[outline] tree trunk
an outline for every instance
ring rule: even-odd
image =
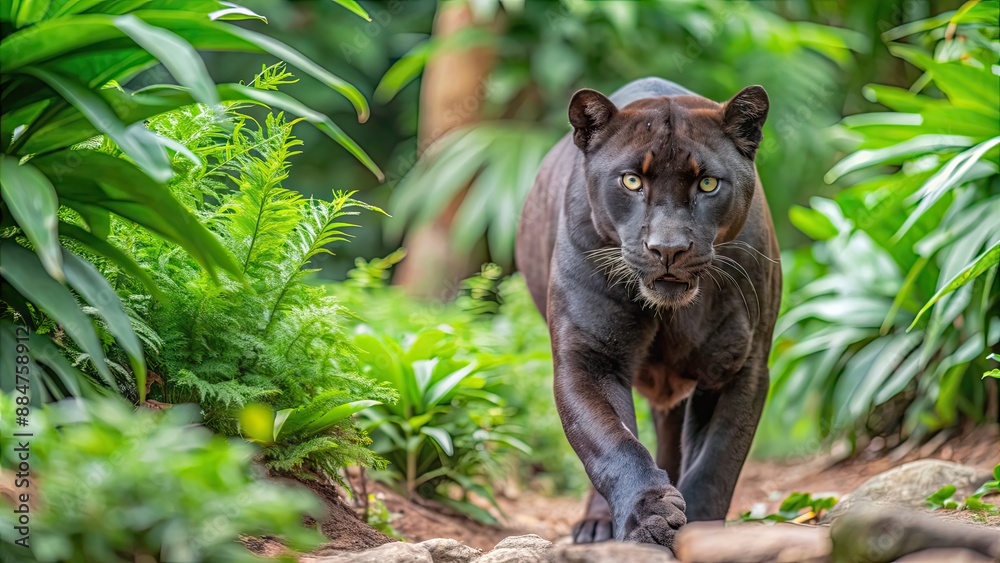
[[[444,51],[434,55],[425,68],[421,87],[418,150],[422,151],[441,136],[454,129],[478,121],[485,96],[485,83],[493,68],[495,54],[490,47],[476,47],[469,49]],[[454,296],[459,281],[477,271],[485,256],[482,250],[463,255],[456,252],[451,239],[451,228],[454,217],[466,193],[463,188],[431,223],[410,230],[403,241],[408,254],[397,269],[394,283],[401,286],[411,295],[449,298]],[[478,24],[473,21],[472,13],[466,0],[441,1],[435,19],[433,33],[435,37],[447,37]]]

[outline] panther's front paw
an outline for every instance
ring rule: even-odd
[[[687,522],[685,514],[686,504],[680,493],[675,487],[668,485],[645,490],[636,496],[631,511],[625,520],[623,537],[624,541],[660,544],[673,550],[676,532]]]

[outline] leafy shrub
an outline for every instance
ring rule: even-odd
[[[34,390],[52,399],[79,392],[79,383],[88,384],[93,374],[113,389],[126,384],[142,401],[146,391],[146,360],[143,349],[154,342],[144,336],[129,303],[119,301],[112,286],[80,255],[82,251],[144,284],[146,294],[161,297],[160,290],[134,257],[108,241],[112,218],[128,222],[179,246],[214,279],[223,271],[240,280],[241,268],[210,231],[172,193],[167,183],[175,178],[174,168],[187,169],[201,165],[189,146],[166,137],[142,122],[198,101],[209,118],[223,102],[252,101],[283,109],[312,122],[380,176],[377,166],[330,120],[287,95],[239,84],[214,84],[197,52],[198,48],[275,53],[349,99],[363,122],[369,106],[358,90],[279,41],[226,22],[230,20],[265,19],[244,7],[213,1],[172,2],[150,9],[146,2],[22,2],[2,0],[0,4],[0,76],[4,100],[0,132],[0,187],[3,199],[2,249],[5,259],[0,272],[4,318],[15,312],[39,334],[52,336],[55,344],[45,344],[37,337],[32,360],[43,380]],[[120,85],[161,62],[181,86],[127,91]],[[51,351],[69,341],[81,354],[70,364]],[[111,344],[124,353],[125,361],[111,366],[105,360]],[[12,339],[11,325],[5,321],[0,326],[4,341]],[[116,158],[97,148],[113,145]],[[354,2],[344,1],[355,12],[361,11]],[[13,379],[4,379],[5,388],[13,385]],[[86,363],[87,376],[77,368]]]
[[[866,86],[865,95],[892,111],[846,117],[841,127],[857,148],[830,171],[828,179],[844,178],[848,185],[831,200],[814,198],[811,208],[794,208],[790,218],[801,230],[818,241],[810,248],[785,255],[787,304],[775,330],[772,396],[764,424],[786,439],[789,426],[838,437],[862,428],[874,407],[895,399],[908,406],[902,432],[919,434],[956,423],[960,414],[981,420],[985,411],[985,385],[982,381],[987,350],[1000,340],[1000,318],[997,314],[997,264],[1000,257],[1000,235],[994,219],[1000,215],[1000,89],[995,70],[1000,57],[989,45],[997,39],[997,2],[969,3],[959,10],[888,31],[883,35],[891,52],[925,72],[910,91],[879,85]],[[944,96],[918,93],[933,86]],[[911,35],[914,45],[896,42]]]
[[[351,407],[393,400],[394,392],[359,374],[353,348],[340,327],[345,311],[322,287],[307,282],[311,261],[334,243],[346,240],[347,217],[358,213],[351,208],[378,210],[352,199],[350,193],[335,192],[331,201],[306,199],[282,186],[299,142],[291,133],[298,120],[287,121],[282,113],[267,115],[262,125],[243,113],[243,105],[229,105],[222,120],[199,105],[161,115],[149,123],[152,130],[189,148],[204,165],[185,169],[168,186],[195,213],[234,258],[240,276],[221,275],[215,280],[192,259],[168,242],[115,218],[108,238],[138,260],[166,297],[160,302],[142,298],[142,286],[123,280],[119,291],[138,303],[137,309],[160,344],[148,360],[161,385],[149,388],[151,397],[170,403],[199,402],[209,427],[228,434],[240,433],[240,411],[249,404],[263,403],[272,412],[270,438],[262,437],[258,423],[248,435],[264,443],[264,458],[273,469],[294,472],[307,465],[335,477],[337,469],[347,464],[378,465],[366,438],[353,423]],[[279,65],[264,70],[254,81],[254,88],[266,93],[291,78]],[[257,424],[261,417],[247,419]]]
[[[502,401],[506,422],[531,449],[530,454],[515,448],[507,448],[509,471],[516,473],[524,484],[548,493],[582,493],[590,483],[581,464],[567,441],[554,405],[552,390],[552,364],[547,327],[535,307],[522,277],[516,274],[504,278],[496,265],[484,265],[480,274],[461,282],[456,300],[450,303],[411,298],[396,287],[386,287],[390,268],[404,256],[400,250],[385,258],[368,261],[357,259],[345,282],[331,285],[330,289],[349,310],[356,311],[356,329],[380,338],[387,337],[398,344],[407,342],[423,329],[432,327],[447,334],[465,359],[486,355],[503,363],[492,367],[482,366],[482,374]],[[493,452],[499,460],[503,450]]]
[[[399,400],[395,404],[374,406],[362,413],[369,422],[364,427],[373,434],[373,449],[391,463],[386,469],[391,480],[404,486],[407,492],[436,500],[485,521],[493,521],[489,514],[468,501],[468,494],[473,493],[495,504],[490,481],[500,474],[502,452],[497,448],[507,446],[529,453],[531,449],[516,437],[513,430],[505,425],[504,400],[496,394],[483,372],[497,363],[496,359],[481,354],[469,359],[463,358],[453,336],[440,329],[423,329],[408,339],[405,344],[390,337],[361,333],[354,338],[367,374],[387,383],[399,392]],[[458,503],[447,495],[448,484],[457,484],[463,492],[463,498]]]
[[[134,410],[118,397],[57,404],[46,409],[32,409],[30,556],[39,561],[109,562],[144,560],[191,561],[256,560],[238,541],[242,535],[276,535],[298,550],[314,549],[324,538],[316,531],[303,527],[302,515],[322,516],[319,500],[303,488],[280,485],[255,476],[250,463],[254,448],[240,441],[229,441],[191,423],[198,414],[192,406],[178,406],[164,411]],[[22,431],[13,425],[14,404],[9,395],[0,394],[0,432],[5,437],[2,458],[5,473],[18,464],[12,432]],[[13,507],[5,506],[0,511],[0,552],[7,561],[24,560],[26,550],[12,543],[16,538]]]

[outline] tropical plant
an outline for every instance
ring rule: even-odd
[[[362,122],[368,117],[368,104],[357,89],[280,42],[226,21],[265,18],[230,2],[205,1],[162,3],[153,9],[147,2],[100,2],[76,0],[53,2],[5,0],[0,2],[0,96],[4,102],[0,132],[0,187],[2,191],[2,316],[0,334],[4,343],[13,342],[11,313],[37,333],[31,357],[42,382],[35,390],[52,399],[79,392],[80,382],[92,381],[77,369],[86,361],[92,373],[114,390],[123,385],[144,400],[147,386],[144,346],[149,344],[130,309],[81,253],[85,251],[144,284],[146,294],[161,298],[162,292],[132,256],[108,242],[113,218],[120,218],[182,248],[215,280],[224,271],[238,281],[243,275],[239,264],[205,225],[173,195],[167,185],[179,170],[202,165],[191,149],[143,124],[166,112],[200,102],[208,118],[217,115],[224,102],[249,101],[283,109],[312,122],[380,176],[380,172],[364,152],[329,119],[284,94],[240,84],[214,84],[196,48],[274,53],[349,99]],[[158,88],[133,92],[120,86],[156,64],[162,64],[183,88]],[[105,359],[112,342],[126,354],[128,367],[115,374]],[[71,365],[56,350],[69,341],[83,354]],[[362,10],[351,0],[339,1],[356,13]],[[95,150],[104,145],[114,145],[114,151]],[[13,384],[13,378],[3,378],[5,389]]]
[[[530,450],[505,423],[504,402],[484,375],[484,371],[497,365],[497,360],[482,354],[470,359],[462,358],[454,336],[440,329],[423,329],[404,342],[363,332],[353,338],[365,367],[364,373],[386,382],[399,391],[400,398],[395,404],[375,406],[362,412],[367,422],[364,427],[372,434],[374,450],[389,461],[387,472],[380,475],[402,486],[410,494],[430,498],[476,518],[489,522],[496,521],[489,513],[468,500],[470,493],[483,498],[497,507],[490,482],[500,474],[502,452],[497,448],[512,448],[527,454]],[[446,494],[448,484],[458,485],[463,497],[457,501]]]
[[[307,489],[267,481],[250,465],[255,449],[244,442],[228,440],[192,423],[199,419],[196,406],[184,405],[161,411],[134,407],[118,397],[61,402],[32,410],[29,429],[14,426],[14,400],[0,392],[0,433],[7,438],[14,432],[31,431],[31,488],[27,490],[31,515],[29,549],[15,544],[17,515],[6,494],[2,496],[0,556],[7,561],[193,561],[257,561],[239,542],[244,535],[274,535],[297,550],[307,551],[324,540],[317,530],[302,526],[303,514],[322,519],[322,506]],[[2,453],[3,471],[13,484],[13,472],[19,462],[16,440],[5,439]]]
[[[242,433],[265,445],[262,455],[271,468],[281,471],[321,470],[336,478],[338,469],[349,464],[380,465],[350,415],[367,405],[394,400],[395,392],[360,374],[354,351],[341,326],[346,311],[320,286],[309,283],[313,260],[347,237],[348,217],[358,214],[352,208],[380,211],[351,198],[352,193],[335,192],[331,201],[304,198],[283,186],[299,142],[292,134],[297,120],[287,121],[282,113],[269,113],[261,124],[244,113],[245,105],[229,104],[219,113],[199,104],[159,115],[148,123],[151,130],[188,148],[203,165],[186,167],[167,186],[216,237],[237,265],[238,276],[222,275],[215,279],[173,244],[115,217],[107,240],[137,259],[165,297],[160,302],[147,298],[141,285],[130,279],[116,280],[119,293],[133,306],[157,344],[147,355],[157,386],[149,385],[150,398],[168,403],[199,402],[209,428],[229,434]],[[253,89],[268,92],[291,79],[281,64],[266,68],[253,81]],[[250,404],[261,404],[259,409],[240,414]]]
[[[814,198],[810,208],[793,208],[792,223],[817,241],[809,248],[785,254],[787,304],[775,330],[771,399],[764,425],[802,430],[799,437],[851,434],[865,426],[874,407],[894,400],[908,406],[902,432],[917,437],[957,422],[960,415],[983,419],[989,381],[983,382],[986,352],[1000,340],[1000,317],[997,313],[997,264],[1000,257],[1000,234],[995,219],[1000,213],[1000,84],[997,77],[998,4],[972,1],[958,10],[889,30],[883,36],[891,52],[923,71],[910,91],[881,85],[866,86],[864,94],[890,111],[847,116],[840,127],[855,149],[832,169],[826,178],[846,185],[833,199]],[[875,431],[901,430],[889,425]]]
[[[531,449],[530,454],[515,448],[495,451],[498,461],[505,462],[525,486],[551,494],[584,493],[589,485],[589,479],[567,440],[553,402],[551,354],[547,327],[537,312],[523,278],[517,274],[504,277],[496,264],[484,264],[480,273],[461,282],[454,302],[410,298],[397,286],[386,286],[391,267],[405,256],[401,250],[387,257],[370,261],[356,259],[356,268],[348,272],[348,281],[328,286],[347,308],[356,312],[355,330],[369,332],[379,337],[389,337],[398,342],[406,342],[426,327],[434,327],[448,334],[464,357],[488,356],[503,363],[482,371],[497,395],[503,398],[506,422]],[[652,430],[645,412],[639,412],[641,431]]]

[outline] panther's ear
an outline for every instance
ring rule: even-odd
[[[582,150],[586,152],[595,135],[608,124],[611,119],[617,112],[617,107],[606,96],[592,89],[583,89],[576,92],[571,99],[568,112],[570,122],[574,129],[573,141]]]
[[[750,159],[754,158],[762,138],[762,128],[765,122],[769,108],[769,100],[765,89],[757,84],[743,89],[724,105],[723,129],[730,136],[740,151]]]

